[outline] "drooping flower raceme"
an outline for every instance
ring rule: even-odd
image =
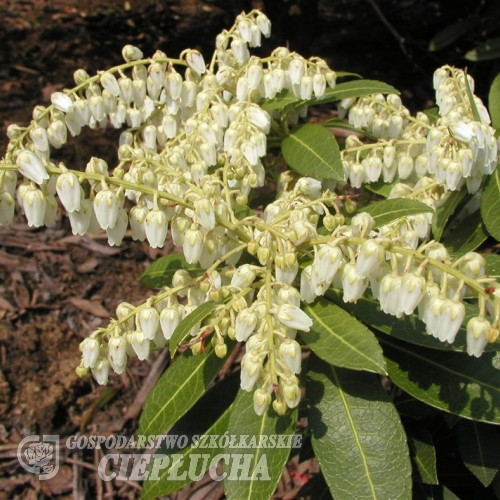
[[[478,307],[478,315],[467,323],[467,352],[476,357],[497,338],[500,309],[499,285],[486,275],[484,258],[472,251],[452,261],[444,245],[430,241],[433,211],[446,203],[452,192],[464,188],[475,194],[497,165],[498,148],[488,113],[477,96],[469,100],[474,81],[462,71],[446,66],[437,70],[434,79],[439,116],[434,123],[422,112],[413,117],[398,95],[367,95],[340,101],[339,115],[377,140],[361,140],[358,133],[347,137],[341,154],[346,183],[302,175],[276,167],[268,154],[307,113],[307,104],[322,99],[336,84],[337,74],[319,57],[307,59],[281,46],[262,59],[249,53],[270,35],[270,21],[259,11],[239,15],[233,28],[218,35],[214,55],[207,61],[199,51],[187,49],[177,60],[159,51],[146,60],[139,48],[127,45],[122,53],[125,63],[91,77],[82,69],[74,73],[76,88],[52,94],[51,107],[38,106],[28,127],[9,126],[8,134],[11,141],[0,167],[0,225],[12,223],[16,201],[32,227],[55,224],[58,197],[76,236],[106,231],[109,245],[120,245],[130,226],[132,238],[161,249],[169,237],[181,250],[190,269],[201,268],[201,272],[175,271],[169,284],[137,307],[124,302],[116,309],[116,318],[81,343],[82,360],[77,372],[83,376],[90,371],[100,384],[107,383],[110,370],[122,374],[130,358],[147,359],[153,351],[177,340],[176,329],[188,317],[190,331],[180,347],[198,353],[210,348],[220,357],[228,355],[229,339],[246,343],[241,363],[241,389],[253,392],[254,411],[262,416],[271,404],[280,415],[301,402],[299,379],[303,354],[297,332],[305,339],[317,327],[304,306],[331,292],[353,304],[369,294],[386,314],[398,317],[418,312],[428,334],[452,344],[465,319],[464,297]],[[53,152],[86,127],[100,129],[110,125],[121,130],[117,165],[111,169],[103,159],[92,157],[81,172],[53,160]],[[429,211],[380,223],[362,209],[345,223],[353,189],[379,181],[392,184],[388,199],[409,198],[421,202]],[[256,194],[268,179],[276,184],[276,195],[266,206]],[[292,104],[284,110],[264,104],[284,94]],[[208,315],[197,317],[198,308],[209,301],[212,307]]]

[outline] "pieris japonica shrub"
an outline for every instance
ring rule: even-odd
[[[36,106],[29,126],[9,126],[10,143],[0,166],[0,223],[10,224],[17,206],[32,227],[53,226],[58,208],[66,213],[75,236],[105,231],[110,245],[119,245],[130,228],[132,238],[158,248],[169,238],[183,251],[157,259],[140,279],[158,290],[140,304],[120,303],[115,318],[80,344],[82,356],[77,375],[91,374],[100,385],[126,369],[129,358],[148,359],[152,352],[169,349],[173,361],[146,401],[138,433],[150,435],[180,432],[187,424],[195,435],[303,434],[320,464],[322,475],[309,485],[313,498],[326,483],[334,498],[409,498],[455,487],[446,471],[457,463],[488,488],[500,465],[500,441],[495,424],[500,423],[500,380],[498,346],[500,304],[499,257],[475,251],[490,236],[500,239],[500,177],[497,171],[498,144],[488,109],[474,93],[474,79],[463,70],[445,65],[434,72],[436,108],[412,114],[391,85],[332,70],[320,57],[305,58],[283,46],[260,58],[250,52],[270,35],[270,22],[261,11],[239,15],[233,27],[217,36],[210,61],[190,48],[175,59],[160,51],[147,58],[133,45],[123,48],[124,63],[90,77],[82,68],[74,73],[76,87],[52,94],[50,106]],[[91,157],[83,171],[54,160],[54,153],[84,128],[121,128],[116,164]],[[227,498],[270,498],[289,455],[289,448],[256,448],[259,455],[266,454],[271,481],[224,481]],[[144,496],[171,494],[190,480],[172,480],[167,469],[158,481],[145,482]],[[309,107],[337,102],[337,114],[308,124]],[[236,373],[219,380],[218,373],[238,344],[243,344]],[[494,125],[500,124],[499,95],[495,84],[490,97]],[[219,439],[210,454],[222,453],[229,440]],[[439,454],[447,454],[443,466],[435,467]],[[437,434],[449,437],[444,452]],[[179,453],[188,456],[195,448],[188,447]]]

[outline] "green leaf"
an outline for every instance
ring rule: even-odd
[[[399,94],[399,91],[386,83],[374,80],[357,80],[338,84],[333,88],[327,88],[324,96],[320,99],[315,98],[310,101],[305,101],[308,105],[320,103],[321,104],[338,101],[348,98],[355,98],[375,94]]]
[[[159,258],[148,267],[140,277],[140,282],[148,286],[158,288],[163,286],[170,285],[174,273],[180,269],[188,271],[193,278],[197,277],[203,274],[204,271],[200,268],[198,264],[187,264],[182,253],[174,253]]]
[[[469,104],[471,109],[474,120],[478,122],[481,122],[481,118],[478,111],[477,107],[471,87],[468,78],[466,78],[465,81],[466,92],[469,100]],[[467,70],[465,70],[465,74],[467,75]]]
[[[380,181],[365,184],[364,187],[368,190],[381,196],[385,198],[388,198],[391,192],[391,191],[395,184],[399,183],[399,179],[391,183],[386,183],[382,180],[378,180]]]
[[[374,334],[354,317],[332,302],[320,297],[311,305],[307,305],[304,310],[314,322],[309,333],[299,333],[304,341],[317,356],[335,366],[359,370],[363,370],[386,375],[385,364],[381,349]]]
[[[417,481],[429,484],[437,485],[438,483],[436,464],[436,454],[431,434],[419,421],[412,419],[407,419],[404,422],[405,428],[408,438],[412,461],[415,465],[414,472],[414,476]]]
[[[429,108],[425,110],[424,109],[424,113],[428,116],[431,126],[432,124],[433,126],[440,117],[439,113],[439,109],[436,105],[435,107]]]
[[[167,430],[192,407],[204,393],[207,387],[215,378],[226,360],[217,357],[210,344],[202,354],[193,355],[188,349],[171,364],[150,393],[145,403],[140,419],[139,434],[146,435],[160,435]],[[234,342],[228,345],[228,353],[234,348]]]
[[[334,118],[320,123],[321,126],[326,127],[345,129],[358,134],[363,135],[368,138],[374,141],[378,141],[376,137],[365,130],[357,128],[342,120],[338,118]]]
[[[489,178],[486,184],[486,186],[481,197],[481,215],[486,227],[488,233],[498,241],[500,241],[500,169],[497,168],[493,174]]]
[[[461,457],[465,465],[480,481],[485,487],[489,486],[499,469],[500,465],[500,438],[497,429],[493,426],[472,421],[466,421],[462,420],[458,425],[459,448]]]
[[[439,207],[435,210],[432,220],[432,232],[435,240],[440,241],[448,220],[459,204],[465,197],[467,195],[465,191],[453,191],[446,201]]]
[[[291,90],[285,89],[274,98],[269,100],[266,100],[260,103],[261,108],[267,111],[281,111],[285,109],[289,105],[294,104],[300,101]]]
[[[295,131],[282,141],[282,153],[287,164],[294,170],[303,175],[316,178],[344,180],[343,169],[339,150],[337,142],[333,134],[321,126],[314,124],[306,124]]]
[[[475,250],[489,237],[479,212],[475,212],[460,223],[457,228],[451,229],[442,242],[451,253],[461,254]]]
[[[488,108],[492,121],[492,125],[497,131],[500,127],[500,74],[498,74],[493,81],[492,85],[491,85],[488,97]]]
[[[396,410],[376,375],[333,367],[314,356],[310,361],[306,390],[309,407],[308,418],[311,429],[313,446],[322,472],[333,496],[337,500],[348,499],[411,499],[411,467],[405,433]]]
[[[476,25],[478,20],[477,16],[471,16],[465,19],[460,20],[447,27],[436,35],[431,41],[429,45],[429,52],[437,51],[450,45],[462,35],[466,33]]]
[[[395,199],[382,200],[376,203],[363,208],[362,211],[370,214],[375,219],[375,228],[377,228],[388,224],[402,217],[419,214],[433,212],[432,208],[425,204],[417,201],[403,198],[393,198]]]
[[[305,101],[300,99],[290,90],[283,90],[279,95],[272,99],[264,101],[259,105],[266,111],[282,111],[289,106],[292,105],[297,108],[306,105],[322,104],[334,102],[349,98],[361,97],[366,95],[379,94],[399,94],[399,91],[393,87],[385,83],[373,80],[357,80],[338,84],[333,88],[327,88],[324,95],[321,99],[315,98]],[[360,75],[350,74],[341,75],[337,73],[338,76],[358,76]]]
[[[229,436],[248,436],[246,442],[248,447],[237,447],[240,437],[233,447],[227,447],[225,453],[230,454],[232,462],[236,464],[236,454],[245,456],[242,460],[248,461],[248,479],[244,477],[233,468],[231,462],[225,462],[223,469],[227,474],[224,480],[224,489],[227,500],[247,500],[260,499],[265,500],[271,497],[281,477],[283,469],[288,459],[290,451],[290,447],[271,446],[265,438],[274,435],[283,435],[290,436],[294,434],[298,414],[297,409],[290,411],[285,416],[278,416],[271,407],[263,416],[256,416],[253,406],[253,393],[244,391],[240,389],[233,404],[228,429]],[[265,436],[260,443],[260,436]]]
[[[480,359],[459,353],[437,351],[404,343],[390,337],[378,338],[383,347],[390,379],[396,385],[416,398],[432,406],[462,417],[492,423],[500,423],[500,371],[494,365],[494,353],[484,353]]]
[[[482,61],[494,59],[500,57],[500,37],[496,37],[489,40],[483,44],[476,48],[470,51],[465,54],[465,59],[472,61]]]
[[[180,322],[174,331],[169,342],[170,355],[173,357],[180,343],[181,343],[189,336],[192,329],[210,315],[217,306],[218,304],[212,301],[207,301],[194,310]]]
[[[494,254],[481,254],[486,262],[485,273],[496,280],[500,280],[500,255]]]
[[[191,463],[191,455],[203,453],[202,464],[208,464],[204,470],[197,461],[196,474],[202,474],[206,471],[211,460],[223,450],[219,447],[205,446],[203,436],[222,436],[227,430],[231,408],[231,404],[239,388],[239,374],[238,372],[227,377],[209,390],[170,430],[167,436],[187,436],[191,445],[182,448],[176,443],[170,442],[168,437],[162,443],[156,454],[169,456],[170,460],[167,467],[155,469],[154,462],[150,465],[148,479],[144,482],[141,497],[145,499],[155,498],[173,493],[194,480],[187,473]],[[195,436],[200,436],[197,446],[193,447]]]

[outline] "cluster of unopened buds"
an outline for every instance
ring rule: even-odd
[[[451,344],[465,318],[464,296],[477,300],[479,315],[467,323],[467,351],[477,357],[498,335],[500,294],[499,285],[485,276],[485,262],[479,254],[470,253],[452,262],[444,246],[430,241],[430,214],[412,215],[376,229],[374,219],[366,213],[355,215],[347,225],[341,210],[343,184],[335,185],[286,171],[279,178],[276,199],[256,214],[246,206],[253,189],[265,186],[268,137],[281,139],[307,110],[307,100],[321,98],[336,82],[336,74],[319,57],[307,60],[285,48],[276,48],[268,58],[251,57],[249,50],[270,34],[270,23],[261,11],[239,16],[233,28],[218,35],[214,55],[208,66],[199,52],[187,49],[176,60],[159,51],[146,60],[137,47],[127,46],[122,51],[126,63],[91,77],[82,69],[75,73],[76,88],[52,94],[52,106],[35,108],[32,122],[26,127],[10,126],[8,152],[0,164],[0,224],[9,224],[14,217],[15,197],[30,226],[54,225],[57,217],[57,195],[69,218],[73,234],[83,235],[105,230],[110,245],[119,245],[130,226],[132,238],[162,248],[169,232],[175,245],[182,248],[186,263],[197,264],[206,272],[200,277],[193,277],[185,270],[176,271],[171,284],[139,306],[123,303],[117,307],[116,318],[81,343],[82,360],[77,372],[82,375],[91,372],[99,383],[106,384],[110,368],[122,374],[130,357],[148,359],[151,350],[164,348],[183,319],[208,300],[216,303],[210,315],[192,328],[188,345],[194,353],[204,350],[208,337],[217,357],[227,356],[229,339],[247,343],[241,363],[241,388],[254,392],[254,410],[262,415],[271,403],[279,414],[298,405],[301,395],[299,384],[302,354],[296,331],[308,332],[314,323],[301,308],[301,302],[310,303],[333,287],[342,290],[344,302],[355,302],[369,290],[385,313],[399,317],[417,311],[430,334]],[[376,142],[364,143],[355,135],[348,137],[342,155],[346,178],[352,188],[380,180],[393,184],[390,198],[415,198],[434,209],[465,182],[472,193],[479,189],[483,176],[492,173],[497,161],[497,146],[484,105],[474,96],[475,109],[468,100],[474,81],[458,69],[446,67],[436,71],[435,84],[440,117],[433,125],[425,113],[412,117],[397,95],[374,95],[341,102],[340,112],[348,112],[351,124],[375,137]],[[54,161],[52,154],[85,127],[104,128],[110,125],[124,129],[120,136],[117,166],[111,170],[103,159],[91,158],[83,172]],[[278,111],[266,112],[260,105],[287,89],[303,102],[281,120]],[[240,263],[244,251],[252,260]]]

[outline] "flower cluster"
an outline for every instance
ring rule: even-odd
[[[176,60],[159,51],[147,60],[136,46],[123,48],[125,63],[91,77],[81,69],[75,73],[76,88],[52,94],[52,106],[35,108],[32,122],[26,127],[10,126],[8,152],[0,164],[0,225],[12,222],[16,198],[31,227],[55,224],[59,200],[68,215],[74,235],[106,231],[110,245],[119,245],[130,227],[132,238],[162,248],[169,233],[175,245],[181,247],[187,264],[200,266],[203,275],[196,277],[181,269],[174,274],[172,283],[137,307],[125,302],[117,307],[116,318],[81,343],[82,359],[77,371],[81,376],[91,371],[99,384],[106,384],[110,369],[122,374],[130,357],[147,359],[151,351],[179,341],[174,335],[182,321],[208,300],[214,305],[209,314],[189,329],[191,338],[180,345],[197,353],[209,346],[219,358],[227,355],[231,340],[247,343],[241,364],[241,389],[253,392],[255,413],[262,415],[270,405],[280,414],[299,405],[302,350],[295,334],[314,328],[311,318],[301,309],[301,302],[310,303],[333,287],[341,291],[344,302],[357,302],[368,290],[385,313],[398,317],[418,312],[429,334],[451,344],[465,318],[464,296],[477,302],[478,314],[467,324],[467,351],[476,357],[499,335],[500,285],[485,276],[485,263],[479,254],[469,253],[453,261],[443,246],[430,240],[431,213],[404,217],[378,228],[370,214],[361,211],[347,223],[341,202],[349,196],[340,184],[298,175],[266,163],[269,145],[281,142],[311,102],[318,101],[336,84],[336,74],[319,58],[306,59],[284,48],[275,49],[268,58],[251,57],[249,48],[259,46],[262,36],[270,36],[270,21],[259,11],[239,15],[233,28],[218,35],[214,54],[208,66],[199,52],[187,49]],[[365,96],[340,102],[340,113],[348,112],[350,124],[365,131],[377,142],[362,142],[356,134],[348,137],[341,157],[348,182],[352,188],[381,179],[392,186],[389,198],[413,198],[435,209],[465,183],[471,192],[479,190],[482,178],[492,172],[497,160],[497,146],[484,105],[472,95],[473,80],[457,69],[446,67],[436,71],[435,84],[440,116],[434,124],[424,112],[413,118],[396,94]],[[55,152],[85,127],[104,128],[110,125],[121,129],[117,164],[112,170],[102,158],[91,158],[82,172],[55,161]],[[247,205],[255,189],[265,185],[266,177],[277,183],[275,200],[253,211]],[[282,113],[276,109],[266,112],[262,103],[284,92],[296,100]]]
[[[479,98],[473,95],[474,79],[461,70],[445,66],[435,71],[434,80],[439,117],[433,124],[426,114],[421,112],[413,118],[402,104],[400,97],[395,94],[367,96],[357,99],[344,99],[339,106],[340,117],[349,112],[349,123],[356,127],[367,131],[379,140],[372,144],[363,144],[355,134],[348,138],[343,155],[344,171],[352,186],[359,187],[364,183],[372,183],[382,178],[388,184],[398,177],[401,181],[430,176],[451,191],[459,190],[465,183],[470,193],[477,192],[484,177],[492,173],[497,164],[498,146],[488,112]]]

